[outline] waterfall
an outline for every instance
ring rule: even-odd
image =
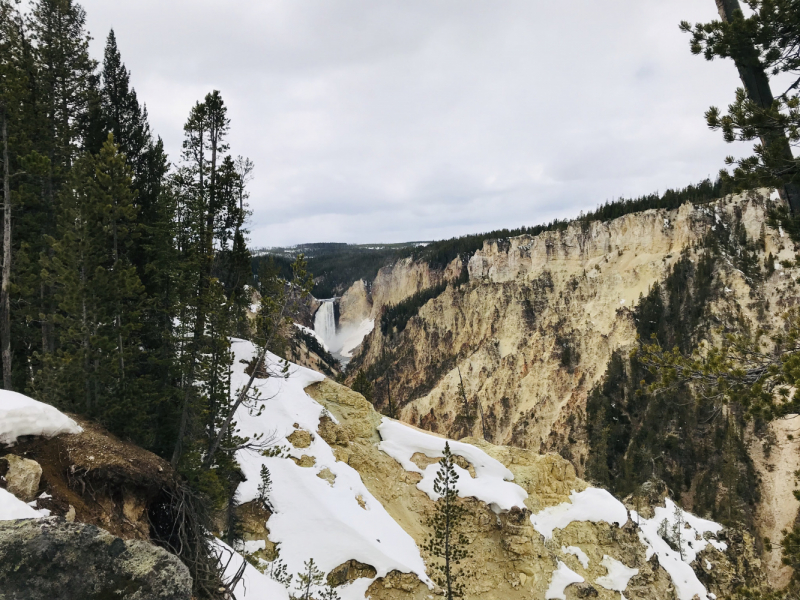
[[[314,325],[314,330],[332,350],[335,339],[336,333],[334,306],[334,301],[324,301],[319,308],[315,316]]]

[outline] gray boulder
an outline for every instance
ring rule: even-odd
[[[95,526],[81,523],[70,523],[56,517],[32,520],[0,521],[0,600],[111,600],[115,599],[146,600],[191,600],[192,581],[188,569],[177,557],[149,543],[136,540],[123,540]]]

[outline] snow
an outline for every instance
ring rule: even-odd
[[[344,462],[336,461],[331,447],[316,433],[324,408],[305,393],[304,388],[312,383],[323,380],[323,376],[307,368],[291,365],[289,379],[276,377],[255,380],[264,409],[240,407],[236,415],[238,435],[252,437],[258,434],[275,438],[275,444],[289,447],[289,455],[298,458],[306,454],[316,459],[313,467],[303,468],[284,456],[266,457],[253,450],[240,450],[237,458],[247,479],[238,488],[240,502],[247,502],[257,498],[261,465],[268,466],[272,481],[270,500],[275,510],[268,523],[270,541],[281,543],[281,557],[288,567],[288,573],[299,573],[305,561],[312,557],[325,573],[351,559],[372,565],[380,578],[393,570],[417,574],[423,582],[429,583],[424,564],[414,540],[397,524],[363,483],[358,472]],[[232,381],[233,393],[248,379],[240,360],[250,361],[257,349],[249,342],[234,338],[232,346],[234,354]],[[343,600],[362,599],[373,579],[362,578],[338,590]],[[312,433],[313,440],[309,448],[293,449],[287,438],[294,430],[295,422],[300,428]],[[333,485],[316,475],[326,467],[336,476]],[[274,364],[280,359],[268,353],[266,364]],[[366,504],[366,510],[356,500],[360,496]]]
[[[577,557],[579,561],[586,570],[589,564],[589,557],[585,553],[585,552],[578,547],[574,546],[570,546],[566,547],[562,545],[561,549],[562,553],[567,554],[571,554]]]
[[[248,563],[245,568],[244,574],[233,590],[234,595],[236,600],[289,600],[290,596],[286,588],[281,584],[259,571],[255,567]],[[229,581],[235,576],[245,559],[222,541],[215,538],[212,543],[216,546],[215,550],[221,558],[222,562],[226,567],[224,574],[225,581]]]
[[[454,468],[459,477],[457,484],[459,497],[474,497],[486,503],[496,513],[510,510],[514,507],[525,508],[524,501],[528,495],[523,488],[512,482],[514,478],[513,473],[498,461],[476,447],[465,443],[449,440],[426,433],[384,416],[378,429],[382,440],[378,447],[401,464],[406,471],[420,473],[423,477],[416,487],[436,501],[438,497],[433,488],[439,464],[430,464],[423,471],[410,458],[416,453],[421,453],[430,458],[439,458],[443,456],[445,443],[449,441],[451,452],[466,459],[474,467],[475,475],[474,480],[467,470],[455,465]]]
[[[76,434],[82,431],[75,421],[65,415],[52,406],[39,402],[19,393],[2,390],[0,394],[0,444],[7,445],[13,445],[20,436],[38,436],[51,437],[64,433]]]
[[[659,529],[663,521],[667,521],[668,530],[671,531],[676,521],[676,505],[667,497],[664,507],[655,507],[654,517],[650,519],[638,518],[640,530],[639,535],[640,539],[647,547],[646,556],[648,560],[654,553],[658,556],[659,562],[669,574],[676,589],[679,600],[692,600],[696,594],[702,600],[708,600],[711,596],[697,577],[691,564],[700,552],[710,545],[720,551],[726,550],[727,546],[724,542],[703,539],[706,532],[715,535],[724,528],[720,524],[697,517],[680,509],[681,519],[689,526],[681,529],[681,544],[683,556],[671,547],[659,534]],[[634,510],[631,514],[636,521],[636,514]]]
[[[318,343],[322,346],[325,351],[330,352],[330,350],[327,345],[325,341],[317,332],[312,329],[297,323],[294,323],[295,326],[306,334],[310,335],[316,339]]]
[[[599,577],[595,580],[597,584],[609,590],[621,592],[624,592],[628,585],[629,580],[638,574],[639,570],[635,568],[629,568],[621,562],[605,554],[600,564],[607,569],[607,575]]]
[[[46,515],[44,515],[16,497],[5,489],[0,488],[0,521],[9,520],[38,518]]]
[[[624,525],[628,519],[627,510],[623,504],[604,489],[594,488],[588,488],[581,492],[572,491],[570,497],[571,502],[567,502],[551,507],[546,508],[538,513],[531,515],[531,521],[535,529],[547,539],[552,539],[554,529],[564,529],[571,523],[575,521],[583,521],[615,523],[620,526]]]
[[[574,583],[581,583],[585,581],[583,577],[579,575],[567,567],[563,562],[559,560],[557,569],[553,572],[550,584],[545,594],[545,600],[557,599],[560,600],[566,600],[565,591],[566,587]]]

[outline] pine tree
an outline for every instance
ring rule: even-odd
[[[280,555],[280,542],[277,542],[274,547],[272,558],[269,565],[265,572],[269,577],[278,582],[288,589],[291,585],[294,575],[287,572],[287,566],[281,558]]]
[[[298,597],[302,600],[310,600],[312,588],[323,585],[324,579],[324,574],[317,566],[312,558],[304,562],[304,570],[297,574],[296,590],[302,594]]]
[[[12,234],[12,209],[16,206],[12,194],[12,178],[21,174],[12,164],[12,156],[21,150],[22,128],[26,90],[28,82],[24,65],[25,46],[22,19],[15,7],[5,0],[0,2],[0,80],[4,83],[0,89],[0,157],[2,161],[3,201],[2,270],[0,277],[0,358],[2,362],[3,387],[8,390],[13,389],[12,375],[11,310],[10,301],[13,257]]]
[[[321,596],[321,600],[342,600],[335,588],[332,584],[328,583],[324,590],[322,591]]]
[[[705,113],[710,129],[721,130],[726,142],[758,140],[753,155],[738,160],[732,157],[726,159],[726,164],[735,165],[733,179],[739,188],[768,186],[778,188],[796,217],[800,210],[800,159],[793,156],[792,149],[800,140],[800,98],[797,87],[800,61],[797,49],[800,44],[800,14],[796,0],[747,0],[750,16],[744,16],[738,0],[716,0],[720,20],[692,26],[687,22],[681,23],[681,29],[692,34],[691,51],[708,59],[731,58],[739,73],[743,88],[736,90],[734,102],[728,107],[728,113],[723,115],[717,107],[712,107]],[[775,97],[771,89],[770,77],[785,75],[795,80],[782,95]],[[729,178],[728,172],[722,171],[723,178]]]
[[[263,508],[273,511],[269,498],[272,486],[271,476],[268,468],[264,465],[262,465],[260,471],[260,482],[258,488],[258,499]]]
[[[135,91],[130,85],[130,73],[122,62],[113,28],[107,38],[101,75],[102,79],[101,95],[104,123],[106,130],[112,133],[122,153],[125,154],[134,171],[139,171],[139,163],[150,142],[149,127],[145,119]]]
[[[196,383],[198,375],[197,366],[208,342],[208,327],[210,312],[219,306],[214,304],[215,293],[212,274],[215,252],[215,225],[220,219],[223,207],[218,201],[218,163],[220,156],[228,147],[224,140],[229,128],[226,108],[219,93],[214,91],[192,109],[184,128],[185,134],[183,154],[185,165],[176,175],[174,183],[180,203],[178,216],[181,230],[178,234],[179,249],[183,259],[183,297],[180,315],[184,328],[191,328],[182,333],[181,337],[186,340],[181,351],[182,365],[182,403],[180,420],[171,462],[176,467],[180,461],[191,423],[201,408],[202,399],[197,397]]]
[[[454,459],[447,441],[434,484],[434,491],[439,496],[433,513],[426,522],[432,530],[422,548],[439,560],[431,564],[433,579],[444,591],[446,600],[463,597],[465,586],[464,581],[469,575],[461,565],[461,561],[471,556],[468,547],[469,541],[462,529],[468,510],[459,504],[457,487],[458,475],[454,468]]]
[[[99,156],[86,155],[76,162],[69,185],[59,199],[57,236],[50,239],[52,258],[46,255],[42,264],[46,283],[52,288],[56,307],[49,320],[58,326],[59,342],[57,350],[43,358],[45,367],[39,391],[40,397],[49,398],[55,404],[75,410],[74,402],[81,398],[81,412],[95,417],[118,432],[125,432],[135,437],[144,436],[147,428],[143,420],[149,411],[139,395],[137,378],[127,376],[128,370],[139,362],[141,349],[138,339],[139,319],[144,301],[143,289],[134,267],[124,258],[125,250],[136,233],[136,211],[130,186],[130,171],[110,136]]]
[[[373,384],[361,368],[357,373],[352,385],[353,392],[354,391],[361,394],[367,400],[371,402],[373,401]]]

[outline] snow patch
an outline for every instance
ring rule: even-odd
[[[567,586],[576,583],[581,583],[585,581],[584,578],[567,567],[563,562],[559,560],[557,569],[553,572],[551,581],[545,595],[545,600],[566,600],[565,591]]]
[[[325,351],[330,352],[330,350],[327,345],[325,341],[317,332],[312,329],[297,323],[294,323],[295,326],[303,332],[315,338]]]
[[[595,580],[597,584],[609,590],[621,592],[624,592],[628,585],[629,580],[638,574],[639,570],[635,568],[629,568],[621,562],[605,554],[600,564],[607,569],[607,575],[599,577]]]
[[[681,519],[688,527],[681,527],[681,552],[671,547],[659,532],[664,521],[668,532],[672,530],[676,522],[676,505],[667,497],[664,507],[655,507],[653,519],[646,519],[639,517],[632,510],[632,519],[638,520],[640,529],[639,534],[640,539],[647,547],[646,556],[648,560],[654,553],[658,556],[659,562],[669,574],[676,589],[679,600],[692,600],[696,594],[702,600],[708,600],[711,596],[697,577],[691,564],[700,552],[710,545],[721,552],[727,549],[727,544],[713,539],[705,539],[705,534],[709,533],[715,535],[723,529],[722,525],[695,516],[678,508]]]
[[[248,563],[245,567],[243,575],[233,591],[236,600],[290,600],[289,593],[283,585],[257,570],[254,566]],[[214,538],[212,542],[215,551],[221,559],[222,564],[226,565],[224,576],[227,581],[231,580],[237,573],[245,559],[221,540]]]
[[[34,436],[53,437],[62,433],[75,434],[82,432],[82,428],[74,421],[50,405],[39,402],[24,395],[15,392],[2,390],[0,394],[0,444],[13,445],[20,436]]]
[[[561,549],[562,553],[567,554],[571,554],[577,557],[577,558],[584,568],[587,569],[589,564],[589,558],[581,548],[574,546],[570,546],[566,547],[562,545]]]
[[[19,499],[5,489],[0,488],[0,521],[22,519],[34,519],[46,516]]]
[[[628,521],[628,513],[624,505],[607,491],[599,488],[588,488],[581,492],[571,491],[570,501],[551,507],[546,508],[538,513],[531,515],[531,521],[535,529],[547,539],[552,539],[554,529],[565,529],[571,522],[578,521],[605,522],[611,524],[615,523],[620,527]]]
[[[303,391],[309,385],[325,378],[313,370],[291,364],[288,380],[278,377],[255,380],[254,387],[260,394],[259,406],[248,408],[242,405],[236,413],[238,435],[253,438],[261,433],[264,439],[273,438],[276,445],[288,447],[284,456],[266,457],[254,450],[240,450],[236,456],[247,479],[238,488],[240,502],[247,502],[257,498],[261,467],[266,466],[270,471],[272,488],[269,499],[275,511],[269,520],[270,541],[281,543],[281,557],[292,574],[302,571],[305,560],[312,558],[325,573],[351,559],[374,566],[379,578],[394,570],[416,574],[422,581],[429,583],[424,564],[414,540],[392,518],[364,485],[358,472],[344,462],[337,461],[330,446],[316,433],[324,408]],[[257,351],[253,344],[244,340],[232,339],[233,357],[232,392],[245,385],[248,377],[240,360],[249,362]],[[342,600],[363,600],[365,591],[374,579],[362,578],[338,589]],[[293,448],[286,438],[295,430],[295,423],[302,429],[311,433],[313,440],[308,448]],[[314,458],[314,467],[299,467],[290,457],[300,458],[303,454]],[[336,476],[332,484],[316,475],[326,467]],[[280,359],[269,353],[265,361],[268,366],[277,364]],[[360,495],[369,510],[362,509],[357,499]]]
[[[457,484],[459,497],[474,497],[486,503],[496,513],[507,511],[515,507],[524,508],[524,501],[528,495],[523,488],[512,482],[514,478],[513,473],[498,461],[476,447],[465,443],[449,440],[428,434],[391,419],[383,417],[378,430],[382,439],[378,447],[401,464],[406,471],[419,473],[424,477],[416,486],[434,501],[439,499],[433,488],[439,464],[428,465],[425,470],[420,469],[410,458],[416,453],[421,453],[430,458],[439,458],[443,456],[445,443],[449,441],[451,452],[466,459],[474,467],[475,476],[474,480],[469,472],[456,465],[453,467],[459,476]]]

